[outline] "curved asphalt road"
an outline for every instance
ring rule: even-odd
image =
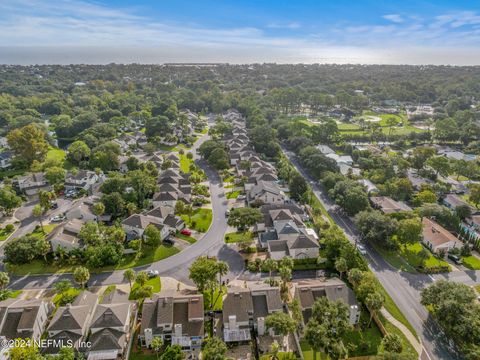
[[[224,244],[224,235],[227,229],[226,214],[227,208],[227,201],[220,177],[203,159],[199,159],[196,153],[197,148],[209,138],[205,133],[194,145],[191,150],[195,157],[195,161],[205,172],[209,181],[213,216],[211,226],[201,239],[180,252],[170,257],[148,265],[135,268],[135,270],[158,270],[161,276],[170,276],[185,283],[192,284],[188,277],[188,269],[190,265],[197,257],[205,255],[215,256],[220,260],[226,261],[229,265],[230,270],[225,279],[232,279],[238,276],[244,269],[244,262],[239,253]],[[73,279],[71,274],[49,274],[43,275],[11,276],[10,289],[39,289],[51,287],[56,282],[63,279]],[[89,286],[94,286],[124,283],[123,274],[124,270],[105,272],[91,275]]]

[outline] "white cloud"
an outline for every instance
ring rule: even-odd
[[[403,17],[401,15],[397,14],[387,14],[389,15],[384,15],[383,18],[392,22],[397,23],[403,23],[404,21]]]
[[[147,62],[140,59],[166,59],[163,61],[219,61],[242,62],[260,61],[295,62],[318,62],[419,63],[421,55],[426,63],[451,63],[456,55],[459,63],[470,63],[479,58],[480,30],[480,16],[474,12],[450,13],[428,18],[413,15],[388,14],[382,17],[390,22],[386,24],[352,24],[344,21],[339,25],[324,29],[318,33],[302,33],[308,26],[295,22],[270,22],[264,29],[249,27],[212,28],[196,24],[184,24],[162,21],[138,14],[142,12],[135,7],[114,9],[84,0],[59,0],[55,2],[43,0],[0,0],[0,45],[11,50],[0,52],[0,62],[9,62],[9,55],[18,56],[25,50],[37,54],[37,58],[53,58],[44,50],[49,48],[50,54],[60,54],[71,62],[87,62],[79,49],[89,49],[86,53],[97,62],[102,62],[111,55],[112,59],[106,62],[124,60]],[[275,35],[274,29],[282,29],[281,33],[290,35]],[[20,45],[26,49],[21,51],[14,48]]]

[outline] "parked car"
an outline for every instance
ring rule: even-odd
[[[147,273],[148,277],[151,278],[155,277],[159,275],[159,272],[156,270],[148,270]]]
[[[50,204],[50,208],[53,209],[57,209],[58,207],[58,205],[56,201],[51,201]]]
[[[462,264],[462,259],[456,255],[452,254],[450,254],[448,255],[448,259],[449,259],[455,263],[455,264],[460,265]]]
[[[179,232],[183,235],[189,236],[193,233],[188,229],[183,229]]]
[[[367,252],[364,246],[357,244],[357,248],[358,250],[362,255],[366,255],[367,253]]]
[[[63,215],[57,215],[53,217],[49,220],[52,222],[60,222],[64,221],[66,217]]]
[[[170,238],[167,238],[163,240],[163,242],[169,245],[174,245],[175,242],[174,239]]]
[[[240,195],[236,198],[239,200],[245,200],[246,199],[246,195]]]

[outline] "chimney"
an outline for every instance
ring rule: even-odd
[[[153,339],[153,332],[151,328],[146,328],[144,332],[145,344],[148,348],[150,346]]]
[[[174,333],[175,337],[181,337],[182,335],[182,324],[175,324],[174,327]]]
[[[257,318],[257,331],[259,336],[263,336],[265,333],[266,328],[265,327],[265,321],[264,317],[261,317]]]
[[[238,326],[236,320],[236,315],[230,315],[229,318],[229,330],[238,330]]]

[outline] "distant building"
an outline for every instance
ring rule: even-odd
[[[409,206],[402,202],[398,201],[386,196],[379,196],[377,197],[370,197],[370,200],[373,206],[381,211],[385,214],[389,214],[398,212],[403,211],[413,211]]]

